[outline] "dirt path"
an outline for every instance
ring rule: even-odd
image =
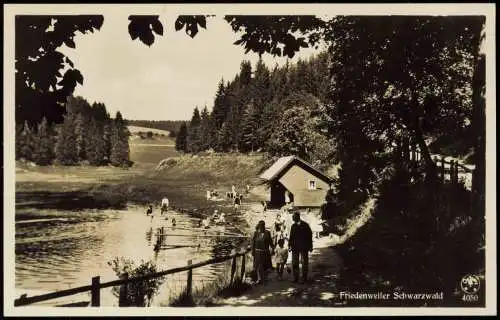
[[[340,288],[339,281],[339,276],[344,264],[334,245],[344,242],[349,237],[355,234],[356,230],[368,220],[374,204],[373,199],[366,203],[362,212],[350,225],[342,238],[335,235],[321,237],[313,240],[313,251],[310,255],[309,266],[309,275],[310,281],[304,284],[292,283],[293,277],[291,273],[285,273],[283,280],[278,280],[275,273],[271,272],[268,277],[268,282],[263,285],[253,285],[251,289],[241,296],[215,299],[214,304],[218,306],[311,306],[319,307],[325,306],[344,306],[347,301],[339,299],[338,294]],[[250,226],[254,226],[258,220],[264,220],[267,226],[272,225],[276,213],[272,210],[263,215],[262,209],[258,203],[247,203],[241,208],[245,218]],[[310,221],[314,218],[302,213],[302,218],[306,221]],[[288,266],[291,267],[291,256],[288,261]]]
[[[220,306],[314,306],[330,306],[339,305],[339,303],[333,300],[338,289],[336,284],[339,272],[343,266],[342,260],[333,247],[334,241],[327,237],[314,240],[314,249],[310,256],[309,276],[310,282],[303,284],[297,284],[292,282],[292,274],[285,273],[283,280],[278,280],[275,273],[270,273],[268,277],[268,282],[263,285],[255,285],[246,293],[238,297],[233,297],[214,301],[215,305]]]

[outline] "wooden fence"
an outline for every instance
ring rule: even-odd
[[[459,173],[462,173],[466,175],[471,174],[471,182],[472,182],[474,170],[471,169],[459,163],[458,161],[454,160],[447,161],[444,157],[439,158],[438,156],[434,156],[433,159],[436,164],[438,171],[438,176],[443,184],[446,180],[453,184],[459,184]],[[445,179],[447,175],[450,179]]]
[[[461,164],[456,160],[446,160],[445,157],[433,155],[432,158],[437,168],[439,179],[441,183],[449,182],[453,184],[458,184],[460,180],[459,177],[459,173],[466,176],[469,176],[470,182],[469,187],[472,185],[472,181],[474,177],[474,170],[471,169]],[[402,138],[392,144],[392,150],[396,161],[408,163],[410,168],[414,169],[420,165],[422,160],[421,150],[415,142],[407,138]]]
[[[111,287],[120,286],[119,306],[127,306],[126,298],[127,288],[128,284],[144,281],[176,273],[188,271],[186,293],[188,297],[192,297],[192,289],[193,269],[230,260],[232,260],[231,269],[231,275],[230,284],[234,283],[236,272],[237,258],[241,256],[241,262],[240,279],[244,278],[246,266],[245,262],[246,254],[251,250],[248,248],[237,253],[232,254],[228,256],[216,258],[193,264],[189,259],[186,266],[161,271],[156,273],[134,278],[129,278],[127,273],[123,274],[121,278],[113,281],[102,283],[100,281],[100,276],[92,277],[90,285],[67,289],[35,296],[29,297],[25,294],[14,301],[14,306],[23,306],[54,299],[73,295],[90,291],[91,297],[90,306],[95,307],[100,307],[100,290],[106,288]]]

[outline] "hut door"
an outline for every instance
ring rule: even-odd
[[[285,203],[285,196],[286,188],[279,182],[274,182],[271,186],[271,198],[270,205],[275,208],[278,207],[282,207]]]

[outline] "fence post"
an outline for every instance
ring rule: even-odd
[[[412,162],[416,162],[415,154],[416,156],[415,147],[415,146],[413,142],[413,140],[410,145],[410,154],[411,160]]]
[[[91,306],[94,307],[99,307],[100,305],[100,276],[97,276],[92,278],[92,282],[91,297]]]
[[[242,283],[245,275],[245,266],[246,254],[244,251],[242,256],[241,267],[240,276]]]
[[[187,298],[190,299],[192,298],[192,277],[193,273],[192,269],[190,269],[188,270],[187,281],[187,285],[186,290]],[[188,260],[187,263],[188,267],[192,265],[192,260]]]
[[[404,138],[403,143],[403,151],[404,155],[403,158],[405,163],[408,163],[410,159],[410,153],[409,140],[408,138]]]
[[[443,156],[441,159],[441,182],[444,183],[445,181],[445,159]]]
[[[120,286],[119,301],[119,305],[120,307],[124,307],[129,306],[128,295],[128,282],[125,282],[124,284]],[[123,280],[128,280],[129,277],[128,273],[125,273],[121,276]]]
[[[231,272],[231,277],[230,284],[233,284],[234,277],[236,270],[236,261],[237,257],[235,254],[232,259]]]
[[[455,184],[459,181],[458,180],[456,174],[456,167],[458,166],[458,162],[457,162],[453,160],[451,161],[450,172],[450,178],[452,178],[452,183]]]

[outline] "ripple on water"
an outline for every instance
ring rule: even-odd
[[[117,278],[107,263],[117,256],[123,256],[138,261],[142,259],[155,259],[151,244],[156,240],[157,228],[164,226],[166,233],[179,234],[179,236],[167,236],[164,244],[171,246],[161,251],[156,256],[157,267],[162,270],[186,265],[188,259],[198,262],[230,253],[234,245],[242,241],[228,238],[209,238],[199,237],[202,233],[193,229],[199,220],[178,214],[169,215],[167,220],[163,218],[156,218],[153,222],[141,212],[140,213],[107,210],[100,212],[79,212],[68,217],[71,221],[63,221],[16,224],[16,288],[33,288],[49,291],[89,284],[91,277],[99,275],[107,281]],[[225,268],[223,264],[195,269],[193,276],[197,279],[215,279],[219,271]],[[172,217],[176,219],[176,227],[172,228]],[[228,227],[226,231],[237,232],[235,228]],[[58,213],[51,213],[57,218]],[[62,212],[60,216],[67,214]],[[198,243],[200,248],[196,249]],[[177,248],[172,246],[182,246]]]

